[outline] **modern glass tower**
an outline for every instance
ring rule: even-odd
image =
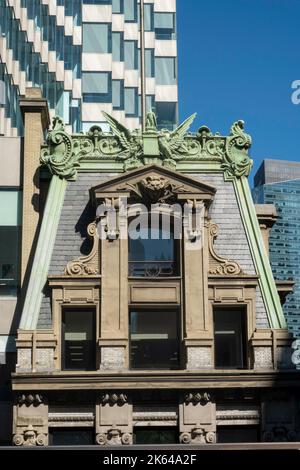
[[[40,87],[49,104],[51,115],[57,114],[61,116],[71,132],[87,131],[94,123],[106,129],[101,110],[112,114],[132,129],[139,128],[141,119],[140,0],[0,0],[0,135],[9,136],[22,135],[22,120],[18,102],[19,96],[25,95],[25,87]],[[177,122],[177,54],[176,31],[176,0],[144,0],[144,40],[146,108],[155,108],[158,119],[158,127],[172,129]]]
[[[271,203],[275,205],[277,210],[278,218],[270,233],[269,243],[271,264],[275,279],[282,280],[287,280],[291,279],[295,281],[294,293],[288,296],[284,306],[284,310],[289,330],[293,333],[295,337],[300,337],[300,162],[294,162],[266,159],[262,164],[255,176],[253,195],[256,203]]]

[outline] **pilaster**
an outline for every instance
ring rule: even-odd
[[[47,100],[42,98],[41,90],[38,88],[27,88],[25,98],[20,99],[20,107],[23,115],[24,125],[23,182],[23,207],[22,230],[22,244],[21,267],[21,281],[23,282],[34,241],[39,220],[39,179],[40,151],[43,140],[43,132],[48,128],[50,121]]]

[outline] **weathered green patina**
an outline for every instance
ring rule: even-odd
[[[131,131],[107,113],[103,113],[111,127],[112,133],[104,133],[99,126],[94,126],[85,134],[68,135],[60,118],[55,117],[53,121],[53,128],[49,134],[46,145],[42,152],[41,162],[47,165],[51,173],[63,178],[70,179],[75,177],[77,171],[128,171],[146,164],[151,164],[155,163],[175,169],[179,169],[181,165],[188,166],[191,170],[201,167],[204,171],[210,163],[218,171],[223,171],[229,177],[235,177],[248,176],[252,165],[248,152],[251,145],[251,137],[244,132],[244,121],[237,121],[232,125],[230,135],[225,137],[211,132],[209,128],[202,126],[194,135],[188,131],[197,114],[195,114],[188,118],[174,131],[163,129],[159,131],[156,126],[156,119],[152,110],[147,117],[147,125],[144,133],[138,130]]]

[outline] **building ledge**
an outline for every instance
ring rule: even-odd
[[[268,370],[264,370],[256,371],[252,370],[226,371],[212,371],[204,370],[195,372],[179,371],[120,371],[105,372],[101,371],[91,372],[72,372],[38,373],[20,373],[12,375],[12,386],[14,391],[23,390],[89,390],[118,389],[122,388],[129,389],[149,389],[153,388],[164,389],[185,389],[204,388],[208,389],[241,388],[247,387],[252,388],[271,387],[300,386],[299,372],[295,370],[280,371]]]

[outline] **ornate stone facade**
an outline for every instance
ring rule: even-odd
[[[242,120],[234,123],[228,136],[215,135],[204,125],[194,135],[187,132],[196,115],[191,116],[174,131],[158,131],[153,113],[148,116],[146,132],[130,131],[114,118],[105,114],[113,132],[107,134],[94,125],[87,134],[68,135],[60,118],[55,118],[40,160],[52,177],[17,338],[18,365],[12,382],[15,395],[13,441],[15,445],[33,446],[48,445],[48,437],[58,429],[93,428],[93,443],[100,446],[131,445],[140,429],[158,428],[176,430],[178,444],[214,444],[222,427],[239,426],[242,433],[247,426],[256,427],[260,441],[293,440],[300,429],[295,417],[296,395],[292,393],[286,398],[285,390],[294,386],[296,380],[291,359],[291,338],[286,330],[278,295],[268,260],[260,248],[263,241],[246,179],[253,164],[248,154],[252,139],[245,133]],[[183,235],[176,246],[176,267],[167,274],[158,268],[145,269],[143,276],[131,273],[128,240],[124,238],[137,203],[147,208],[156,203],[160,212],[171,214],[173,204],[183,210],[178,218]],[[150,363],[142,368],[133,366],[133,340],[169,340],[169,334],[154,328],[143,333],[132,331],[128,315],[133,310],[155,314],[161,310],[175,313],[179,321],[170,338],[179,344],[174,362],[168,367]],[[88,334],[63,329],[65,311],[92,312],[95,320],[92,330],[93,359],[82,371],[65,365],[66,341],[85,341]],[[243,356],[238,364],[220,367],[217,363],[217,336],[214,313],[222,308],[224,317],[232,309],[242,314],[240,341]],[[116,224],[111,228],[108,214],[98,212],[103,203],[116,211]],[[270,398],[266,392],[275,387],[285,395]],[[121,201],[126,200],[128,210],[124,217]],[[200,225],[195,224],[196,213],[200,214]],[[284,410],[283,417],[276,415],[277,409]],[[145,347],[143,360],[150,351]],[[71,192],[78,181],[78,191]]]

